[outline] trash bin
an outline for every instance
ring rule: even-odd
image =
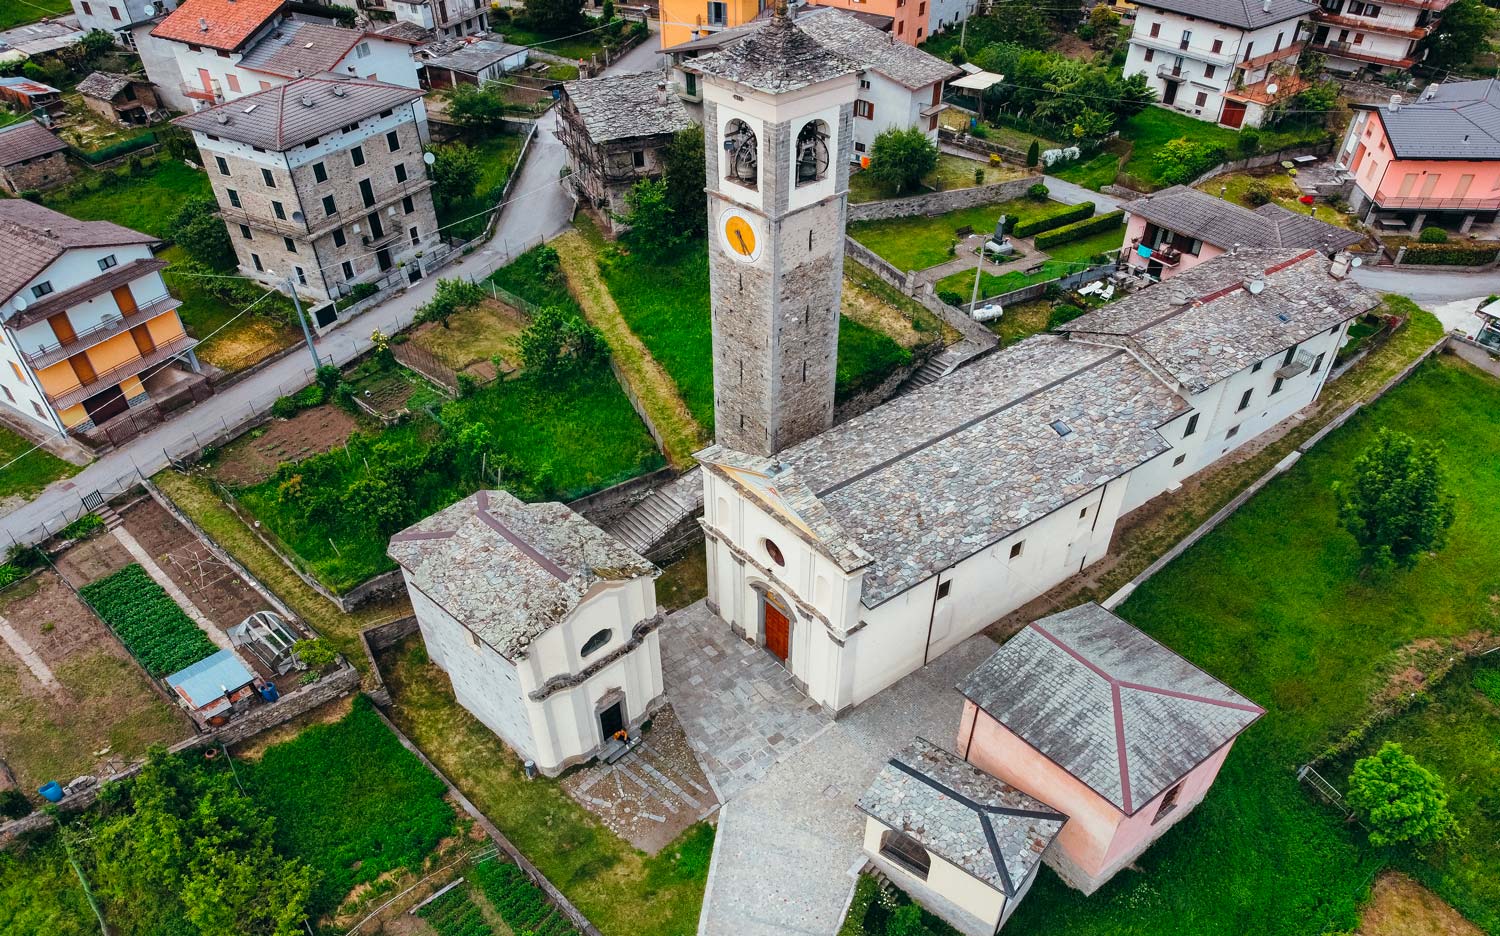
[[[38,789],[38,793],[44,798],[50,802],[55,803],[60,802],[64,794],[63,788],[56,781],[52,781],[42,786]]]

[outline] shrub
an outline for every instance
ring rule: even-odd
[[[292,648],[292,653],[311,670],[321,670],[334,663],[337,658],[337,651],[325,640],[321,638],[313,638],[297,641]]]
[[[1027,197],[1034,201],[1042,202],[1047,200],[1050,191],[1046,185],[1042,183],[1035,183],[1028,188],[1027,193]]]
[[[1043,249],[1083,238],[1087,236],[1121,226],[1124,221],[1124,211],[1115,211],[1070,224],[1040,234],[1033,240],[1037,249]]]
[[[1261,134],[1258,128],[1251,127],[1241,130],[1236,143],[1236,148],[1240,156],[1248,158],[1254,156],[1259,152],[1261,140]]]
[[[138,564],[131,564],[110,576],[85,586],[79,592],[153,677],[166,676],[211,655],[218,649],[173,600]]]
[[[966,300],[961,294],[948,290],[942,290],[937,292],[937,296],[939,300],[951,306],[959,307],[965,304]]]
[[[607,348],[602,335],[597,329],[576,316],[571,316],[554,306],[539,309],[533,316],[532,322],[522,333],[519,339],[520,352],[525,369],[544,379],[551,379],[585,366],[607,355]]]
[[[985,173],[983,168],[975,168],[973,174],[975,186],[978,186],[984,184]]]
[[[1382,427],[1371,445],[1355,459],[1350,482],[1335,482],[1334,490],[1339,502],[1338,513],[1339,523],[1354,537],[1367,567],[1410,569],[1423,553],[1441,548],[1456,516],[1454,495],[1448,490],[1437,446]]]
[[[1164,185],[1186,184],[1224,160],[1227,155],[1222,147],[1214,146],[1184,138],[1178,138],[1163,145],[1155,154],[1154,167],[1157,180]]]
[[[1480,266],[1493,262],[1500,253],[1500,247],[1481,244],[1423,244],[1408,244],[1403,255],[1403,263],[1423,265]]]
[[[11,788],[0,792],[0,817],[11,819],[19,819],[31,814],[34,810],[30,800],[18,789]]]
[[[103,528],[105,523],[95,514],[89,512],[66,526],[57,534],[59,538],[66,540],[82,539]]]
[[[440,279],[433,294],[433,298],[416,310],[414,321],[418,323],[438,321],[447,329],[451,316],[476,307],[488,295],[483,287],[461,277]]]
[[[224,222],[217,214],[217,204],[213,197],[190,198],[182,204],[168,231],[168,236],[193,259],[215,270],[227,270],[235,265],[235,253]]]
[[[1049,330],[1056,329],[1086,314],[1087,310],[1070,304],[1060,304],[1052,309],[1048,319],[1047,326]]]
[[[1447,243],[1449,238],[1447,232],[1443,228],[1434,226],[1428,226],[1421,231],[1418,239],[1421,244],[1443,244]]]
[[[1025,164],[1028,167],[1035,167],[1039,161],[1040,155],[1040,145],[1038,140],[1033,139],[1028,149]]]
[[[360,282],[351,287],[349,297],[353,302],[359,302],[374,296],[379,290],[378,284],[371,282]]]
[[[1062,206],[1040,217],[1015,223],[1009,233],[1016,237],[1026,237],[1086,219],[1092,216],[1097,208],[1093,202],[1085,202],[1075,206]]]
[[[1459,834],[1458,822],[1448,808],[1448,795],[1441,779],[1406,753],[1399,743],[1386,741],[1375,754],[1357,761],[1350,776],[1347,801],[1370,825],[1369,841],[1376,846],[1401,845],[1431,845]]]
[[[1250,183],[1246,191],[1246,200],[1253,206],[1258,207],[1271,203],[1274,199],[1274,194],[1269,184],[1263,180],[1256,179]]]
[[[921,907],[914,903],[909,903],[899,907],[891,913],[886,926],[886,936],[930,936],[929,932],[925,925]]]
[[[877,135],[870,149],[871,166],[869,170],[884,188],[898,194],[917,185],[923,177],[936,168],[938,161],[938,147],[920,128],[895,129],[891,128]]]

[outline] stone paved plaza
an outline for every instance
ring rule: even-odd
[[[667,617],[661,632],[664,684],[688,739],[721,801],[728,801],[830,725],[832,720],[795,686],[788,671],[770,653],[735,636],[726,624],[700,601]]]

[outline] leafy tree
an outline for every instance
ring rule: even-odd
[[[193,197],[182,204],[168,231],[168,236],[193,259],[215,270],[229,269],[235,265],[235,254],[225,223],[217,214],[217,205],[213,197]]]
[[[433,180],[433,195],[438,204],[447,208],[474,195],[482,175],[481,159],[478,151],[464,143],[451,143],[446,145],[429,147],[429,151],[434,154],[434,161],[429,171]]]
[[[439,279],[432,298],[417,309],[413,320],[419,323],[434,321],[440,322],[444,328],[449,327],[450,316],[477,307],[488,296],[483,287],[460,276],[455,278]]]
[[[465,129],[493,129],[499,127],[508,110],[497,87],[482,88],[478,86],[460,83],[448,92],[448,114],[454,123]]]
[[[1090,10],[1087,20],[1087,24],[1092,32],[1092,43],[1095,48],[1107,48],[1112,46],[1118,37],[1121,20],[1120,16],[1106,4],[1100,4]]]
[[[662,251],[678,240],[682,233],[677,226],[670,202],[668,186],[664,180],[641,179],[625,194],[629,213],[619,218],[630,225],[629,238],[632,244],[644,251],[654,253]]]
[[[585,25],[585,16],[583,12],[581,0],[524,0],[524,18],[527,25],[536,30],[550,35],[559,36],[582,29]]]
[[[392,465],[382,464],[353,483],[346,493],[347,508],[372,523],[381,536],[389,536],[409,525],[415,519],[417,505],[410,492],[410,487],[392,475]]]
[[[869,171],[881,186],[897,194],[919,185],[921,179],[936,168],[938,160],[938,148],[920,128],[903,129],[891,128],[877,135],[871,147]]]
[[[1376,846],[1411,844],[1418,847],[1431,845],[1461,834],[1457,821],[1448,808],[1448,794],[1440,777],[1421,765],[1397,743],[1386,741],[1375,754],[1356,762],[1350,777],[1347,801],[1370,825],[1369,841]]]
[[[693,237],[701,235],[707,228],[706,169],[704,133],[700,125],[696,124],[676,133],[665,150],[664,176],[667,186],[667,199],[676,227],[686,236]]]
[[[548,306],[536,311],[531,323],[522,333],[518,342],[523,363],[526,371],[544,380],[559,377],[607,356],[607,346],[601,333],[591,325],[553,306]]]
[[[182,934],[186,936],[232,936],[245,933],[286,936],[302,933],[314,873],[298,860],[280,857],[273,849],[274,821],[256,802],[240,792],[227,771],[212,772],[156,748],[138,777],[101,790],[102,814],[85,845],[91,865],[90,879],[118,930],[130,934]]]
[[[1489,35],[1495,31],[1497,14],[1479,0],[1455,0],[1443,12],[1436,30],[1424,39],[1419,48],[1426,50],[1427,54],[1424,64],[1435,69],[1451,69],[1462,68],[1470,64],[1478,54],[1487,48]]]
[[[1353,462],[1353,478],[1348,484],[1336,483],[1335,492],[1339,500],[1339,521],[1358,543],[1365,566],[1377,568],[1412,568],[1422,553],[1440,548],[1455,517],[1454,496],[1448,491],[1437,446],[1382,427],[1373,443]]]
[[[1027,152],[1025,165],[1028,167],[1034,167],[1038,164],[1040,157],[1040,146],[1038,140],[1033,139]]]
[[[33,806],[24,794],[18,789],[12,788],[0,792],[0,817],[11,819],[18,819],[28,815],[33,811]]]
[[[1168,142],[1159,149],[1154,158],[1158,178],[1166,185],[1186,184],[1223,160],[1223,149],[1184,138],[1179,138]]]

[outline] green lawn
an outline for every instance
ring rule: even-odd
[[[936,190],[960,189],[1006,181],[1026,175],[1025,171],[1009,166],[989,166],[982,162],[946,153],[940,153],[937,167],[923,179],[922,183],[927,189]],[[849,187],[849,202],[854,203],[874,201],[898,196],[876,182],[868,171],[851,171]],[[982,171],[982,178],[976,182],[975,169]],[[920,193],[907,191],[906,195]]]
[[[505,41],[511,44],[536,47],[541,51],[571,59],[588,59],[602,49],[602,31],[587,31],[601,24],[598,18],[586,17],[586,24],[577,30],[571,30],[561,38],[550,34],[526,29],[513,22],[493,23],[494,31],[501,33]]]
[[[48,17],[63,15],[71,12],[70,0],[9,0],[0,6],[0,31],[23,25]]]
[[[1241,736],[1208,800],[1136,862],[1143,874],[1125,872],[1089,899],[1068,890],[1049,872],[1038,882],[1010,925],[1027,933],[1101,936],[1175,932],[1201,934],[1315,934],[1354,928],[1357,910],[1384,859],[1297,785],[1294,770],[1359,721],[1398,649],[1418,639],[1449,637],[1499,625],[1500,570],[1493,561],[1500,527],[1500,431],[1500,383],[1447,359],[1437,359],[1334,433],[1219,527],[1139,589],[1118,609],[1120,614],[1269,710],[1267,716]],[[1332,482],[1348,476],[1350,463],[1382,425],[1444,443],[1447,473],[1461,494],[1448,547],[1408,572],[1363,578],[1353,540],[1337,527]],[[1430,873],[1439,894],[1462,906],[1467,898],[1461,881]],[[1493,863],[1472,868],[1472,876],[1500,877]]]
[[[34,443],[7,428],[0,427],[0,467],[0,500],[13,497],[29,499],[55,480],[74,475],[81,469],[53,455],[45,449],[34,447]]]
[[[1256,181],[1263,181],[1271,188],[1274,202],[1287,210],[1306,215],[1311,214],[1324,222],[1349,229],[1358,229],[1356,219],[1325,204],[1314,206],[1303,205],[1299,200],[1302,193],[1291,177],[1282,169],[1269,174],[1231,173],[1218,176],[1198,186],[1201,191],[1217,196],[1221,196],[1241,206],[1253,210],[1256,206],[1247,198],[1250,185]]]
[[[163,275],[171,292],[183,302],[177,311],[188,333],[203,340],[196,350],[200,360],[228,372],[242,370],[304,338],[299,328],[287,322],[292,308],[289,300],[279,295],[263,300],[251,313],[240,315],[241,308],[217,295],[208,288],[210,281],[198,277],[174,276],[170,267]],[[172,246],[161,251],[158,256],[172,264],[187,259],[182,247]]]
[[[481,137],[465,138],[460,141],[477,151],[480,157],[481,174],[470,197],[454,202],[442,202],[438,217],[439,224],[448,236],[461,240],[467,240],[477,236],[484,230],[488,219],[487,213],[498,203],[502,191],[511,174],[525,138],[519,133],[493,132]]]
[[[1116,154],[1106,151],[1101,151],[1089,159],[1066,165],[1048,174],[1074,183],[1094,191],[1100,191],[1104,185],[1112,184],[1119,170],[1120,157]]]
[[[929,217],[919,216],[885,220],[856,222],[847,226],[850,235],[902,271],[919,270],[951,260],[949,249],[957,240],[954,231],[967,226],[976,232],[992,231],[1001,214],[1006,214],[1020,222],[1065,209],[1060,203],[1051,200],[1040,202],[1022,198],[1000,203],[959,210]]]
[[[1030,274],[1018,269],[998,275],[988,272],[981,274],[980,297],[987,298],[1035,284],[1049,281],[1090,266],[1094,257],[1101,253],[1118,250],[1123,242],[1123,228],[1117,228],[1048,249],[1050,258],[1044,262],[1041,270]],[[937,291],[958,293],[966,303],[972,294],[974,273],[970,270],[951,274],[934,284]]]
[[[1223,146],[1231,159],[1239,157],[1236,149],[1239,133],[1166,108],[1151,106],[1128,119],[1120,129],[1121,138],[1132,142],[1134,149],[1122,168],[1125,173],[1152,187],[1163,187],[1155,157],[1158,150],[1172,140],[1184,138],[1210,146]],[[1296,130],[1282,133],[1265,132],[1261,136],[1260,151],[1266,152],[1317,140],[1326,134],[1321,130]]]
[[[82,220],[108,220],[141,232],[164,238],[183,201],[196,196],[212,197],[210,182],[205,174],[178,161],[163,157],[158,157],[145,162],[146,172],[134,178],[123,175],[124,171],[86,172],[79,181],[43,196],[45,206]]]

